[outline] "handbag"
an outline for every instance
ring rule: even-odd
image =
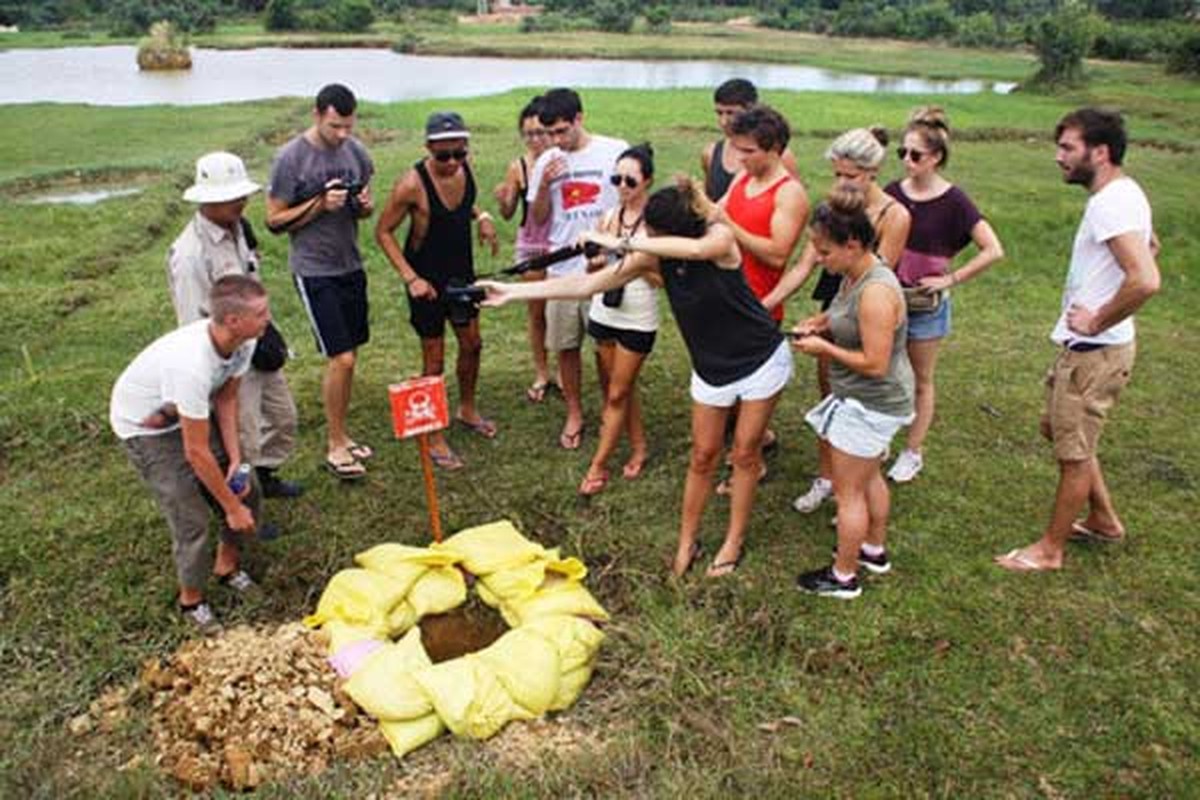
[[[270,372],[277,371],[283,367],[288,357],[288,350],[286,342],[281,333],[273,322],[269,322],[261,337],[257,341],[251,360],[252,365],[258,370]]]
[[[943,299],[943,289],[932,292],[926,292],[918,287],[902,287],[903,294],[908,313],[930,313],[939,309]]]

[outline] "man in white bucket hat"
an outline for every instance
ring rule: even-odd
[[[243,215],[249,197],[261,188],[249,178],[241,158],[228,152],[212,152],[197,160],[195,182],[183,193],[183,200],[198,204],[198,209],[170,248],[167,261],[168,284],[180,326],[211,315],[208,305],[213,283],[228,274],[246,275],[260,281],[258,252],[252,229]],[[280,479],[275,472],[293,452],[297,420],[296,407],[282,369],[287,347],[272,326],[259,342],[251,368],[241,382],[238,394],[238,421],[243,460],[254,467],[265,497],[295,498],[302,492],[300,484]],[[267,538],[275,529],[264,526],[259,532]]]

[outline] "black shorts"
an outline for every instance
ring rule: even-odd
[[[408,300],[410,312],[410,324],[421,339],[429,339],[442,338],[445,333],[445,324],[448,319],[454,327],[464,327],[479,316],[479,308],[471,303],[454,303],[453,308],[445,298],[445,286],[435,286],[439,296],[433,301],[413,298],[410,294]]]
[[[587,331],[598,343],[615,342],[626,350],[644,355],[651,354],[656,338],[656,331],[651,332],[614,328],[589,318]]]
[[[294,276],[298,293],[308,315],[319,352],[328,358],[357,348],[369,340],[367,281],[364,269],[343,275],[312,277]]]

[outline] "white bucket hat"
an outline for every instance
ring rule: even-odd
[[[251,195],[260,189],[259,185],[249,180],[243,161],[236,155],[226,152],[214,152],[202,156],[196,163],[195,183],[184,192],[183,200],[196,203],[217,203],[230,201]]]

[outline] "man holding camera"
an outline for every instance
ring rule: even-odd
[[[239,567],[240,549],[237,536],[254,533],[258,511],[258,493],[253,479],[240,486],[230,484],[242,462],[237,427],[237,404],[239,380],[248,372],[255,343],[271,321],[266,291],[259,282],[245,275],[226,275],[215,282],[207,302],[210,316],[176,328],[146,347],[121,374],[111,391],[110,424],[143,482],[151,492],[170,529],[179,586],[178,607],[185,619],[207,635],[221,628],[202,591],[210,569],[222,583],[242,594],[256,590],[256,583]],[[209,559],[207,542],[210,509],[222,516],[223,526],[214,562]]]
[[[481,347],[477,306],[454,293],[474,283],[471,223],[477,220],[480,243],[490,246],[493,257],[499,253],[498,235],[490,214],[476,208],[476,184],[469,161],[469,132],[459,113],[445,111],[432,113],[426,123],[426,155],[396,181],[376,225],[375,239],[406,285],[410,310],[410,323],[422,342],[423,375],[440,375],[444,373],[445,324],[448,318],[458,342],[456,373],[459,387],[459,408],[454,421],[485,438],[495,438],[496,424],[480,414],[475,404]],[[431,440],[431,456],[438,466],[449,471],[461,468],[464,464],[438,431]],[[407,216],[411,221],[404,248],[400,248],[394,232]]]
[[[168,284],[179,324],[184,325],[210,316],[209,299],[214,282],[226,275],[245,275],[260,281],[259,258],[253,232],[243,213],[249,197],[261,187],[249,180],[242,160],[229,152],[213,152],[197,160],[195,183],[184,192],[183,200],[198,204],[198,209],[170,248],[167,261]],[[238,399],[239,427],[243,460],[255,468],[264,497],[295,498],[302,493],[301,485],[277,477],[275,472],[293,452],[297,419],[296,407],[282,369],[286,356],[286,345],[278,331],[270,324],[255,349],[251,368],[241,380]]]
[[[374,211],[369,186],[375,168],[364,146],[351,135],[355,124],[356,98],[346,86],[330,83],[317,94],[311,127],[279,149],[271,169],[267,201],[267,227],[274,233],[288,232],[290,239],[289,263],[321,353],[327,360],[321,391],[327,426],[326,469],[345,481],[365,477],[364,461],[374,455],[370,446],[352,440],[346,425],[358,347],[369,340],[367,281],[357,243],[358,221]]]

